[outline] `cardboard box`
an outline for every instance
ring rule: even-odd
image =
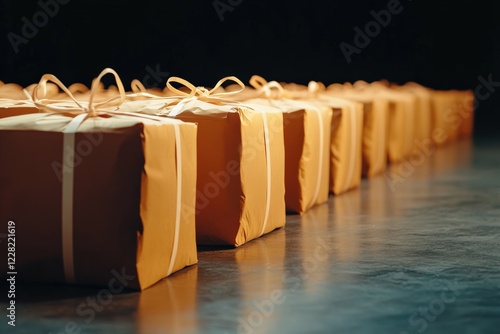
[[[86,284],[114,288],[121,286],[142,290],[174,272],[197,262],[195,231],[196,141],[197,128],[195,124],[172,120],[106,113],[84,119],[90,115],[84,113],[75,117],[56,113],[39,113],[0,119],[0,220],[14,222],[16,235],[16,269],[19,279],[35,281]],[[6,251],[7,243],[1,243],[1,247]]]

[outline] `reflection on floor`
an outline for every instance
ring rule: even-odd
[[[1,333],[303,333],[497,333],[500,326],[500,150],[497,142],[470,143],[462,142],[439,150],[429,156],[397,166],[385,175],[363,182],[360,189],[335,198],[302,216],[288,216],[287,227],[237,249],[200,249],[198,265],[178,273],[142,293],[130,292],[110,297],[93,288],[29,284],[19,284],[18,289],[18,310],[16,331],[7,328],[5,317],[0,326]]]

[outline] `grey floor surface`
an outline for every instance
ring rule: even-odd
[[[359,189],[334,198],[301,216],[289,216],[286,227],[236,249],[200,249],[198,265],[180,272],[141,293],[127,292],[93,304],[101,290],[96,288],[18,283],[18,309],[15,329],[8,326],[5,315],[1,316],[0,333],[263,333],[441,333],[500,333],[500,141],[490,140],[463,141],[393,167],[388,173],[362,183]],[[0,305],[5,314],[4,300]]]

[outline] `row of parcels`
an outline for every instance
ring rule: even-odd
[[[164,89],[147,89],[136,79],[128,92],[115,70],[105,69],[88,87],[79,83],[67,87],[53,75],[44,75],[38,83],[25,88],[15,84],[0,84],[0,221],[16,221],[18,243],[17,256],[18,279],[103,286],[117,285],[142,290],[177,271],[197,263],[197,245],[227,245],[236,247],[285,226],[286,214],[302,214],[312,207],[357,187],[363,178],[371,178],[384,172],[388,166],[408,158],[422,145],[438,147],[472,135],[474,97],[470,91],[436,91],[414,83],[395,85],[385,82],[323,85],[312,81],[307,86],[266,80],[254,75],[246,87],[237,77],[225,77],[212,88],[198,87],[179,77],[169,78]],[[106,75],[113,75],[117,83],[106,88],[100,80]],[[118,273],[129,279],[116,279]]]

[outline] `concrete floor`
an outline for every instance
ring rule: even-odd
[[[88,306],[87,297],[96,298],[100,289],[79,287],[27,284],[18,285],[18,310],[16,331],[8,327],[4,315],[0,325],[0,333],[319,333],[441,333],[500,333],[500,141],[489,140],[458,143],[396,167],[389,173],[362,183],[360,189],[331,199],[302,216],[288,216],[287,227],[236,249],[200,249],[198,265],[182,271],[141,293],[131,292],[113,296],[111,300],[92,308]]]

